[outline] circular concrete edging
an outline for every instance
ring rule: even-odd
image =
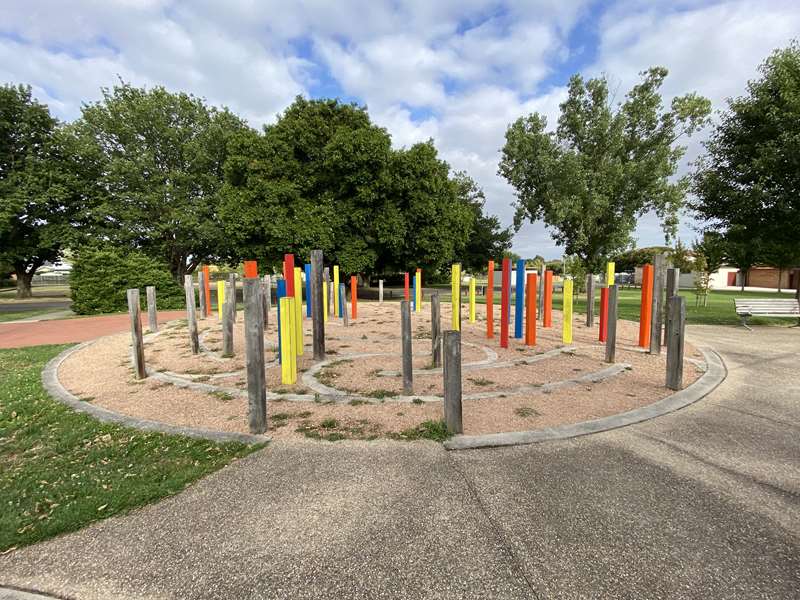
[[[42,382],[45,389],[52,398],[66,405],[76,411],[88,414],[101,422],[113,423],[145,431],[150,431],[209,440],[216,442],[236,442],[248,444],[259,444],[271,441],[270,436],[243,433],[229,432],[172,425],[163,422],[141,419],[112,411],[81,400],[65,389],[58,378],[58,369],[66,358],[96,341],[92,340],[68,348],[49,361],[42,372]]]
[[[458,435],[442,443],[447,450],[462,450],[523,445],[571,438],[615,429],[649,420],[678,410],[694,403],[711,393],[727,377],[727,370],[721,356],[709,347],[697,347],[703,353],[707,366],[706,371],[701,377],[684,389],[647,406],[604,418],[544,429],[481,435]]]

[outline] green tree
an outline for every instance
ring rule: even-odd
[[[228,239],[220,224],[218,209],[228,142],[234,135],[247,129],[243,121],[227,110],[210,107],[201,99],[185,93],[172,93],[161,87],[145,89],[122,83],[110,90],[104,88],[102,101],[83,106],[82,117],[74,126],[83,163],[98,166],[93,192],[101,201],[93,214],[96,233],[114,245],[137,250],[167,265],[173,277],[179,282],[202,262],[226,254]]]
[[[50,115],[48,107],[35,100],[32,96],[30,87],[7,85],[0,87],[0,262],[12,266],[17,282],[17,298],[31,297],[31,282],[36,270],[46,262],[57,261],[62,255],[65,245],[74,233],[74,221],[81,213],[81,206],[69,162],[69,141],[62,135],[57,120]]]
[[[517,197],[515,221],[518,227],[524,219],[545,221],[557,244],[565,247],[566,254],[578,256],[590,271],[598,272],[605,259],[632,245],[631,234],[639,217],[652,209],[659,215],[667,238],[675,234],[678,214],[689,182],[685,179],[672,179],[686,148],[676,144],[682,136],[691,135],[706,123],[710,110],[710,101],[694,94],[673,98],[669,110],[664,110],[660,89],[667,75],[667,69],[655,67],[642,73],[642,80],[627,95],[621,105],[613,107],[606,78],[584,80],[579,74],[570,79],[568,97],[560,106],[561,111],[556,132],[547,132],[546,117],[536,113],[520,118],[509,126],[498,172],[515,188]]]
[[[625,251],[612,257],[615,264],[615,272],[630,272],[634,271],[636,267],[640,267],[648,263],[652,262],[655,254],[664,253],[670,253],[671,249],[666,246],[655,246],[651,247],[636,248]]]
[[[701,240],[696,240],[693,245],[693,253],[696,255],[700,254],[704,257],[706,269],[709,274],[716,272],[726,262],[726,250],[723,237],[719,233],[712,231],[704,232]]]
[[[686,273],[691,272],[693,268],[693,262],[690,257],[690,250],[684,245],[680,239],[676,239],[675,247],[670,250],[669,255],[670,260],[673,266]]]
[[[707,228],[718,232],[726,239],[729,253],[738,256],[739,267],[752,261],[758,262],[766,256],[752,256],[757,249],[765,250],[772,255],[791,256],[798,245],[797,233],[800,229],[800,168],[797,163],[800,152],[800,46],[796,41],[786,48],[777,50],[759,67],[760,78],[748,83],[747,95],[728,100],[728,107],[705,145],[707,153],[698,163],[694,181],[695,200],[691,205]]]

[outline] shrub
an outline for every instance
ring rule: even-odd
[[[73,265],[70,280],[73,311],[79,314],[94,314],[127,311],[126,289],[139,288],[142,308],[146,307],[145,286],[155,286],[158,309],[171,309],[182,308],[185,304],[183,288],[176,283],[166,266],[138,252],[104,247],[102,248],[85,248],[80,251]]]

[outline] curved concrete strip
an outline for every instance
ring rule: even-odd
[[[54,596],[47,594],[2,586],[0,586],[0,600],[58,600],[59,596]]]
[[[613,416],[562,426],[537,430],[471,436],[459,435],[443,443],[447,450],[461,450],[530,444],[555,440],[561,440],[610,430],[645,421],[683,408],[703,398],[713,391],[727,377],[727,370],[720,355],[712,349],[700,347],[708,366],[706,372],[696,381],[686,388],[650,405]]]
[[[67,349],[49,361],[42,372],[42,380],[44,388],[52,398],[68,406],[74,410],[88,414],[97,419],[104,422],[110,422],[146,431],[154,431],[171,434],[206,439],[217,442],[229,442],[233,441],[250,444],[267,443],[271,438],[267,436],[178,426],[150,420],[141,419],[118,413],[81,400],[65,389],[58,379],[58,369],[65,359],[72,354],[97,341],[93,340],[76,345]]]
[[[473,370],[479,368],[491,368],[496,366],[499,357],[495,351],[488,346],[467,342],[462,342],[462,345],[478,348],[484,351],[486,358],[482,360],[468,363],[462,363],[462,370]],[[443,374],[443,368],[416,369],[413,370],[413,375],[420,375]],[[400,371],[394,370],[381,370],[375,374],[380,377],[398,377],[401,375]],[[431,355],[431,352],[427,351],[421,353],[414,353],[414,356],[425,355]]]

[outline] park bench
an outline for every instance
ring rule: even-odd
[[[749,330],[753,331],[747,324],[747,318],[755,316],[797,318],[800,325],[800,302],[796,299],[777,298],[773,299],[767,298],[735,298],[734,302],[736,313],[742,320],[742,325]]]

